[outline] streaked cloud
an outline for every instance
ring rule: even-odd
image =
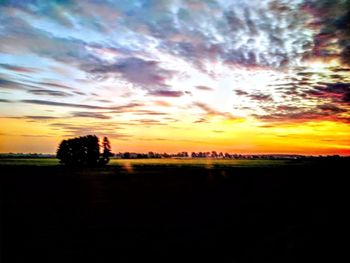
[[[32,73],[36,72],[36,69],[34,68],[24,67],[13,65],[8,64],[0,63],[0,68],[2,68],[8,70],[14,71],[20,73]]]
[[[196,89],[200,90],[209,91],[213,91],[214,89],[210,87],[199,85],[200,86],[196,86]]]
[[[111,119],[111,117],[106,115],[102,113],[88,112],[72,112],[72,116],[77,117],[83,118],[87,118],[104,119]]]
[[[217,110],[214,109],[208,105],[204,103],[200,102],[195,102],[194,105],[203,111],[207,117],[211,117],[216,116],[223,117],[229,119],[236,119],[231,113],[227,112],[221,112]]]
[[[29,92],[29,93],[40,96],[47,95],[45,96],[60,97],[68,97],[73,95],[71,94],[66,92],[54,90],[40,89],[31,89],[27,91]]]
[[[101,110],[119,110],[128,108],[132,108],[140,106],[141,104],[132,103],[130,104],[118,106],[107,107],[94,105],[82,104],[78,104],[59,102],[50,101],[38,100],[21,100],[20,102],[24,103],[51,106],[65,107],[78,108],[92,109]]]
[[[164,90],[156,90],[148,92],[148,95],[160,97],[180,97],[184,95],[184,92],[182,91],[165,90]]]

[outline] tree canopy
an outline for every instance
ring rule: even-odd
[[[57,152],[57,157],[62,164],[73,166],[95,166],[99,164],[107,164],[110,156],[112,156],[110,143],[107,137],[104,137],[103,144],[102,143],[103,151],[100,155],[100,146],[98,137],[94,135],[88,135],[86,136],[78,137],[65,140],[62,141],[59,146]]]
[[[103,164],[107,164],[109,161],[111,156],[113,156],[113,154],[111,152],[111,146],[109,141],[107,137],[104,137],[102,144],[102,146],[103,150],[102,155],[100,159],[100,163]]]

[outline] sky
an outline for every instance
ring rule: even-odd
[[[247,154],[265,154],[270,153],[318,155],[333,154],[350,155],[350,0],[344,0],[116,0],[66,0],[58,1],[22,0],[0,0],[0,152],[31,152],[54,153],[62,139],[91,134],[109,137],[114,152],[136,151],[141,152],[217,151]]]

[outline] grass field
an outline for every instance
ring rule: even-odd
[[[246,160],[224,159],[180,159],[171,158],[167,159],[111,159],[108,166],[119,166],[123,167],[132,166],[174,166],[181,167],[185,166],[204,167],[210,168],[215,167],[228,167],[232,166],[237,167],[255,167],[278,166],[283,166],[292,164],[295,165],[304,163],[303,161],[289,160]],[[0,161],[0,165],[13,165],[40,166],[44,166],[59,165],[59,160],[54,158],[2,158]]]
[[[304,161],[256,160],[156,159],[112,160],[108,166],[91,168],[71,168],[59,165],[57,159],[0,159],[0,170],[2,262],[79,262],[83,261],[104,262],[140,262],[148,260],[166,262],[199,262],[205,260],[216,262],[315,262],[323,260],[333,262],[338,254],[339,244],[336,233],[344,227],[336,216],[336,208],[345,198],[340,195],[346,192],[344,188],[348,164],[347,160],[312,160]]]

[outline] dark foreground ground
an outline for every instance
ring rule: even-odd
[[[129,167],[111,166],[103,168],[77,169],[55,166],[25,166],[0,165],[1,215],[1,256],[2,262],[145,262],[151,261],[172,262],[200,262],[204,260],[215,262],[312,262],[324,261],[334,262],[343,249],[341,240],[343,225],[338,210],[347,210],[349,206],[343,206],[345,176],[348,171],[348,162],[339,160],[326,161],[299,162],[281,165],[235,167],[215,165],[211,167],[148,165]]]

